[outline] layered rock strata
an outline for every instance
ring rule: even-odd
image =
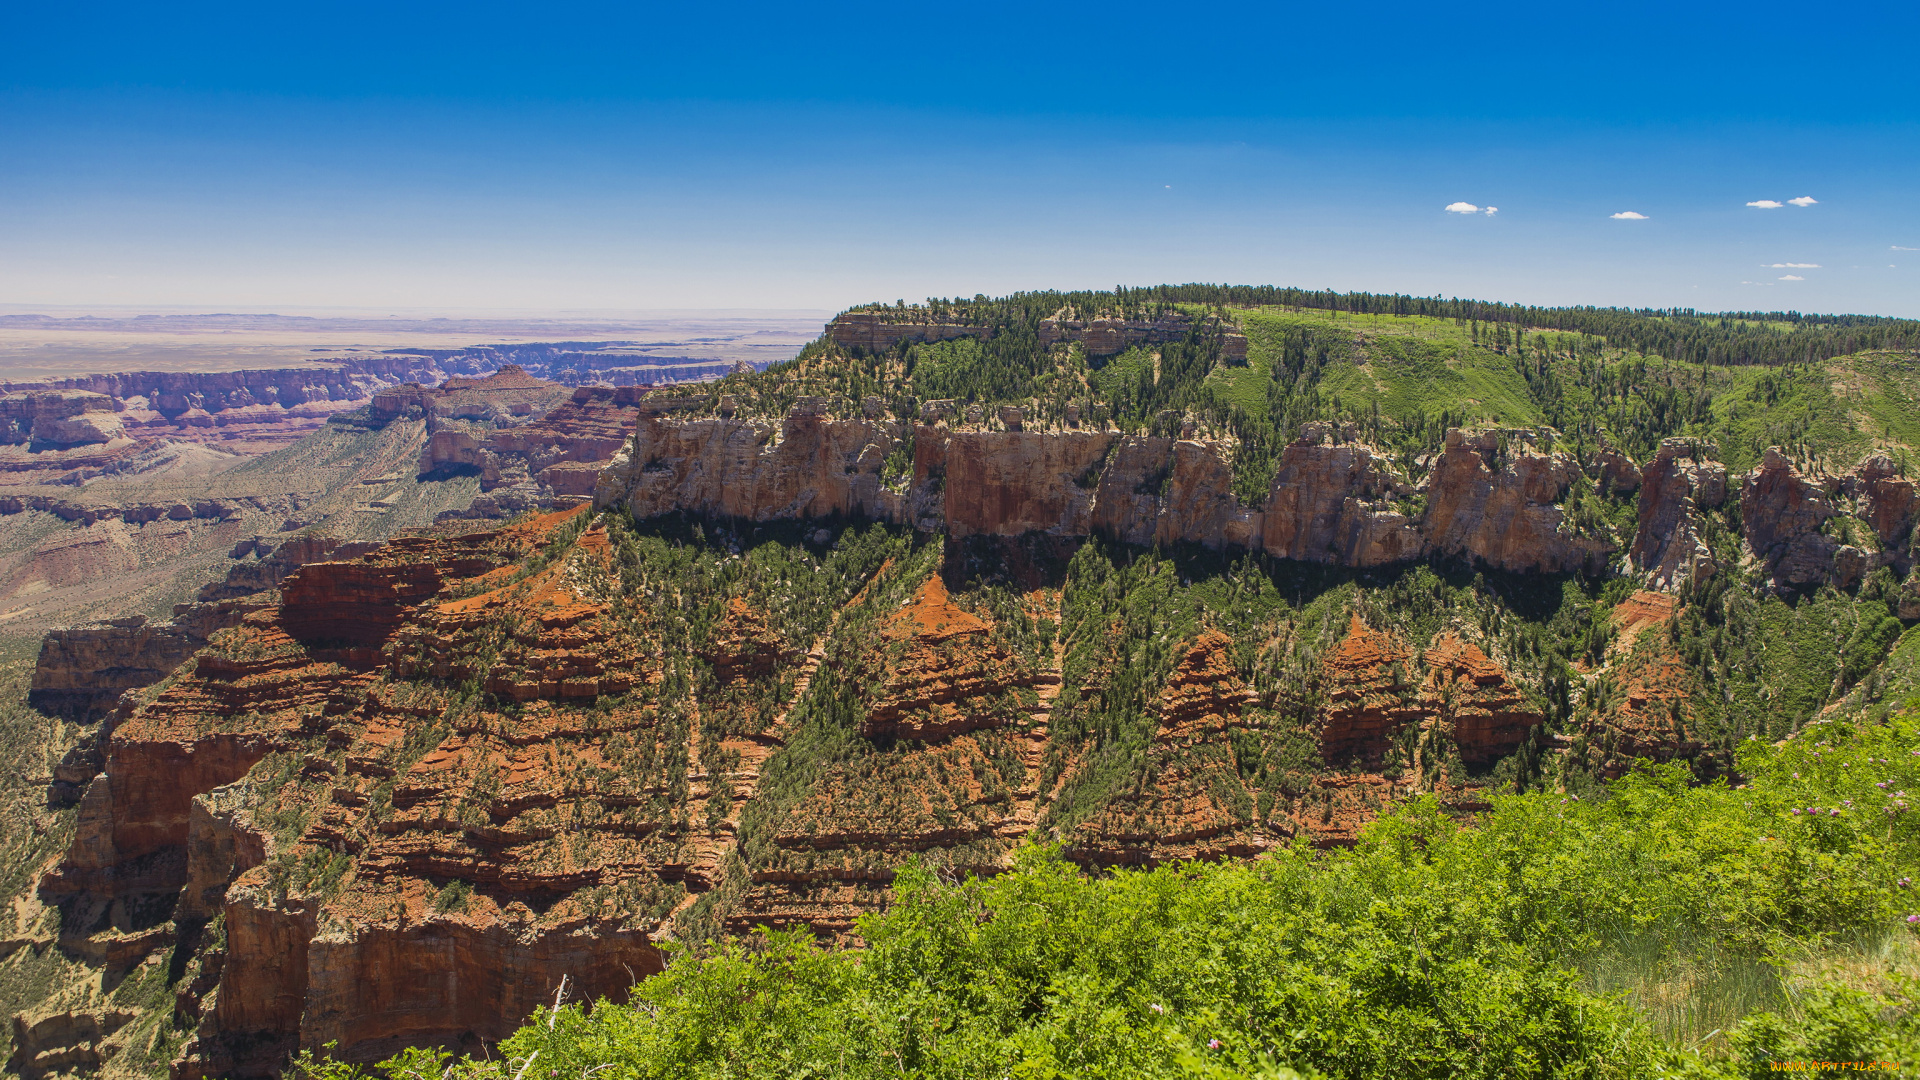
[[[640,519],[680,512],[756,521],[855,515],[968,537],[1042,533],[1069,538],[1100,534],[1141,544],[1197,543],[1211,548],[1242,547],[1300,560],[1373,567],[1418,558],[1435,548],[1508,569],[1594,572],[1605,560],[1609,543],[1576,534],[1556,504],[1579,470],[1568,456],[1525,451],[1489,465],[1493,436],[1456,436],[1426,489],[1417,490],[1396,479],[1387,461],[1370,447],[1338,441],[1319,426],[1285,449],[1264,503],[1249,508],[1232,494],[1231,443],[1089,431],[993,431],[867,419],[835,420],[804,404],[778,426],[743,419],[642,416],[633,445],[616,456],[596,481],[596,506],[625,505]],[[1400,497],[1427,494],[1427,513],[1417,521],[1400,510]],[[886,474],[889,461],[909,454],[912,473]]]
[[[636,671],[641,658],[621,651],[605,610],[569,585],[579,563],[520,578],[497,573],[550,543],[566,516],[552,515],[510,530],[445,540],[405,540],[352,562],[308,564],[284,583],[285,601],[220,634],[178,679],[115,727],[105,749],[105,771],[88,784],[71,853],[41,888],[82,924],[91,910],[171,912],[185,933],[213,913],[223,916],[227,942],[217,985],[199,998],[199,1032],[175,1067],[175,1076],[272,1075],[291,1047],[336,1041],[347,1055],[366,1059],[419,1041],[501,1038],[566,976],[583,997],[614,996],[660,965],[649,931],[697,874],[713,875],[714,856],[695,857],[680,826],[648,816],[650,780],[620,766],[622,746],[657,737],[658,722],[640,709],[556,713],[548,702],[580,695],[581,662]],[[477,672],[504,691],[530,687],[515,718],[463,710],[448,692],[404,674],[440,662],[456,673]],[[573,549],[591,566],[607,549],[584,541]]]
[[[1464,762],[1487,763],[1512,753],[1526,741],[1532,728],[1544,722],[1543,714],[1501,666],[1493,661],[1476,645],[1452,633],[1443,633],[1422,656],[1429,673],[1420,695],[1421,704],[1436,718],[1449,725]]]
[[[1417,723],[1428,714],[1415,697],[1417,687],[1411,671],[1412,651],[1387,633],[1368,628],[1357,613],[1352,616],[1346,637],[1322,659],[1326,706],[1318,723],[1322,755],[1330,764],[1354,758],[1377,767],[1392,737],[1409,723]]]
[[[1143,773],[1153,781],[1124,790],[1077,826],[1069,839],[1069,853],[1079,861],[1094,865],[1148,865],[1170,861],[1253,856],[1275,841],[1257,822],[1254,797],[1240,774],[1233,748],[1234,735],[1260,726],[1248,709],[1255,697],[1232,659],[1233,640],[1216,630],[1204,632],[1188,646],[1150,707],[1156,722]]]
[[[1604,570],[1613,546],[1608,540],[1576,534],[1558,503],[1581,476],[1580,464],[1566,453],[1540,453],[1525,436],[1532,433],[1469,432],[1456,429],[1446,432],[1444,450],[1429,480],[1429,508],[1420,525],[1428,542],[1445,554],[1465,555],[1504,569],[1553,573],[1575,571],[1596,574]]]
[[[769,859],[753,871],[751,889],[728,924],[739,931],[757,924],[804,924],[836,936],[850,933],[855,916],[882,903],[896,867],[923,852],[935,852],[955,871],[991,872],[1004,864],[1016,840],[1034,827],[1033,760],[1045,733],[1041,690],[1057,683],[1057,677],[1024,663],[995,640],[993,623],[954,604],[939,576],[929,576],[901,607],[882,618],[876,639],[841,643],[826,659],[826,686],[852,710],[856,731],[875,748],[827,766],[803,798],[780,815]]]
[[[16,485],[79,481],[114,472],[161,442],[203,443],[251,455],[290,444],[322,426],[331,416],[367,405],[379,391],[407,379],[435,382],[445,376],[442,369],[423,357],[358,357],[297,367],[219,372],[122,372],[29,382],[0,382],[0,470],[0,483]]]
[[[1642,469],[1637,529],[1630,553],[1630,563],[1659,589],[1675,589],[1691,579],[1711,573],[1716,565],[1703,536],[1702,511],[1719,507],[1727,496],[1726,468],[1715,460],[1712,445],[1688,439],[1672,438],[1663,440],[1653,460]]]
[[[272,548],[261,538],[243,541],[232,553],[236,559],[258,552],[260,558],[235,565],[223,580],[201,587],[197,602],[178,604],[170,621],[153,623],[138,615],[55,629],[44,635],[29,687],[28,702],[43,711],[76,720],[97,718],[112,708],[124,692],[157,683],[205,646],[214,632],[237,625],[244,616],[267,602],[248,604],[244,599],[277,588],[283,578],[306,563],[316,562],[338,551],[340,558],[353,558],[379,545],[365,542],[344,542],[332,537],[301,535]],[[69,776],[55,782],[74,783]]]
[[[1712,751],[1692,728],[1689,701],[1692,682],[1683,660],[1662,642],[1658,646],[1640,648],[1621,660],[1594,692],[1601,696],[1600,707],[1591,712],[1580,728],[1574,748],[1594,774],[1616,780],[1641,761],[1666,762],[1680,760],[1688,761],[1697,774],[1710,778],[1725,767],[1724,755]]]
[[[1769,448],[1759,466],[1744,478],[1740,495],[1741,521],[1748,549],[1764,566],[1777,586],[1802,587],[1825,583],[1833,574],[1835,557],[1840,545],[1821,531],[1822,525],[1836,513],[1827,493],[1804,477],[1777,448]]]
[[[384,424],[406,417],[425,418],[428,438],[420,453],[416,472],[424,479],[470,474],[479,476],[482,495],[467,507],[442,514],[442,520],[503,518],[530,509],[567,505],[590,496],[599,472],[627,441],[648,397],[646,387],[581,386],[570,391],[560,383],[533,378],[514,364],[481,379],[451,379],[436,388],[408,384],[376,395],[368,414],[371,423]]]

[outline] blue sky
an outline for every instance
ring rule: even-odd
[[[1533,302],[1920,314],[1920,85],[1913,58],[1920,4],[1107,5],[165,5],[15,3],[0,18],[11,47],[0,70],[0,303],[156,305],[252,310],[339,306],[517,310],[844,306],[861,300],[1197,280],[1434,293]]]

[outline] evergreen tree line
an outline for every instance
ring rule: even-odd
[[[886,322],[1037,328],[1040,320],[1062,314],[1072,318],[1115,317],[1152,320],[1182,305],[1207,305],[1216,308],[1274,306],[1373,315],[1421,316],[1595,335],[1615,347],[1679,362],[1724,366],[1814,362],[1865,350],[1920,348],[1920,321],[1868,315],[1817,315],[1793,311],[1708,313],[1689,308],[1544,307],[1466,299],[1291,288],[1193,283],[1096,291],[1036,291],[998,297],[931,299],[924,304],[880,303],[857,306],[850,311],[879,315]]]

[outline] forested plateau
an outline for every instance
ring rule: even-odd
[[[52,745],[22,706],[7,713],[14,775],[5,872],[15,923],[0,970],[19,1074],[402,1076],[1747,1076],[1799,1061],[1906,1062],[1920,1053],[1912,790],[1920,785],[1920,578],[1915,577],[1920,323],[1872,317],[1532,308],[1428,298],[1199,285],[854,307],[790,362],[669,390],[574,395],[593,415],[595,477],[591,504],[531,511],[497,528],[457,517],[372,546],[308,545],[176,671],[130,692],[74,745]],[[441,439],[422,450],[421,475],[485,452],[547,462],[534,425]]]

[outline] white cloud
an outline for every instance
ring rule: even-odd
[[[1897,245],[1891,245],[1891,250],[1900,251],[1920,251],[1920,248],[1909,247],[1905,247]]]
[[[1648,216],[1634,211],[1624,211],[1610,215],[1612,219],[1627,220],[1648,220]]]
[[[1792,205],[1802,208],[1817,204],[1818,200],[1810,196],[1800,196],[1786,201]]]
[[[1445,210],[1451,213],[1470,214],[1479,213],[1482,208],[1474,204],[1462,201],[1459,201],[1446,205]]]
[[[1821,268],[1821,264],[1785,262],[1780,263],[1766,264],[1770,268],[1786,268],[1790,269],[1809,268]]]
[[[1774,209],[1783,207],[1783,203],[1775,200],[1763,199],[1764,200],[1751,201],[1746,204],[1749,207],[1768,209]]]
[[[1777,280],[1786,281],[1802,281],[1806,279],[1798,275],[1783,275]]]
[[[1485,208],[1484,213],[1487,216],[1493,216],[1498,212],[1498,208],[1493,206],[1489,206]]]

